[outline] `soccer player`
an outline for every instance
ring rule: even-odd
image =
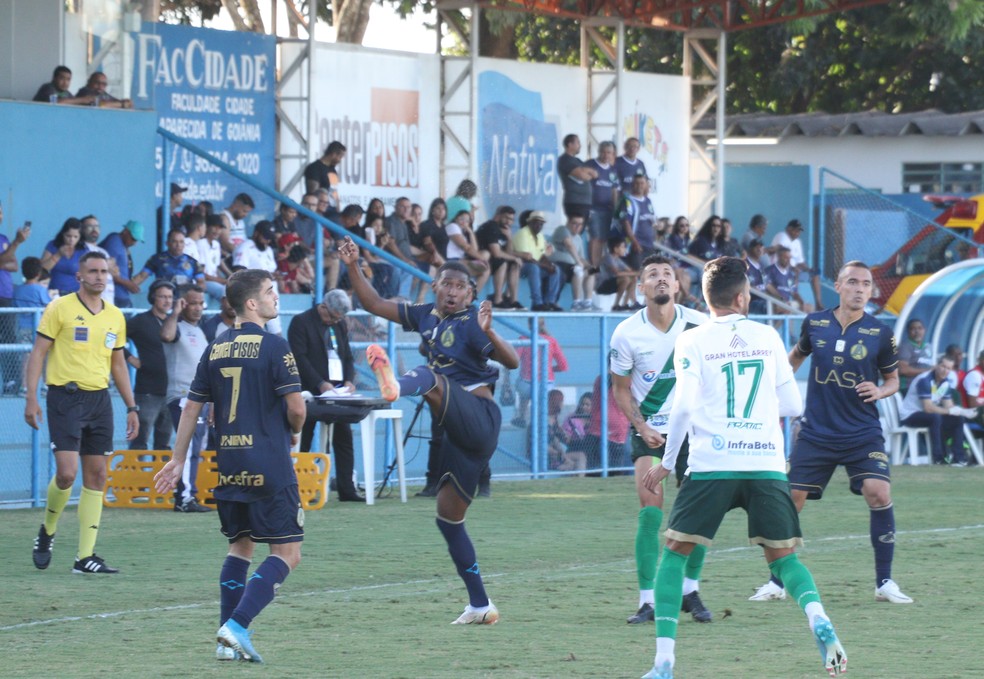
[[[631,625],[654,620],[654,584],[659,552],[659,533],[663,516],[663,495],[661,486],[655,494],[642,485],[642,480],[646,473],[663,454],[675,380],[673,368],[674,343],[679,334],[708,320],[702,313],[674,304],[679,287],[671,261],[651,254],[643,261],[638,287],[646,302],[645,307],[617,325],[610,342],[610,368],[615,401],[633,426],[630,447],[635,470],[636,488],[640,503],[635,549],[639,595],[639,610],[626,620]],[[698,582],[706,551],[704,545],[697,545],[689,557],[683,588],[683,611],[691,613],[697,622],[710,622],[713,616],[700,600]],[[682,479],[685,470],[686,445],[684,441],[677,470],[678,481]]]
[[[884,440],[875,401],[895,395],[899,387],[898,356],[892,330],[863,310],[873,291],[873,281],[869,266],[859,261],[849,261],[839,271],[835,286],[841,300],[837,308],[809,314],[804,321],[800,339],[788,355],[794,372],[811,355],[806,408],[797,442],[790,458],[789,481],[797,510],[801,511],[807,499],[819,500],[837,465],[846,467],[852,493],[863,496],[870,510],[870,539],[874,552],[876,589],[874,600],[902,604],[913,602],[892,579],[895,533],[894,509],[891,496],[889,456],[884,452]],[[773,577],[751,597],[752,602],[786,598],[782,579],[773,572]],[[876,384],[879,373],[883,384]]]
[[[127,408],[127,439],[131,440],[138,434],[139,422],[122,349],[126,342],[126,324],[120,309],[100,299],[110,272],[104,253],[92,251],[81,256],[76,276],[80,284],[79,291],[61,297],[48,305],[42,316],[26,370],[27,387],[25,421],[36,430],[43,420],[37,397],[38,384],[47,357],[47,406],[49,431],[57,471],[48,486],[45,517],[34,543],[33,562],[37,569],[46,569],[50,564],[53,543],[58,521],[69,500],[81,458],[83,481],[78,507],[80,530],[78,550],[72,573],[111,574],[120,572],[94,553],[101,516],[107,472],[105,457],[113,451],[113,415],[108,386],[110,373]]]
[[[492,387],[498,379],[498,370],[487,365],[490,358],[510,369],[518,368],[519,358],[513,347],[492,328],[492,304],[486,299],[477,310],[472,305],[476,292],[467,270],[458,262],[446,262],[432,285],[436,302],[427,304],[398,303],[380,298],[357,265],[359,250],[351,239],[346,238],[339,249],[340,258],[349,269],[353,290],[366,310],[421,334],[428,362],[396,379],[384,350],[375,344],[367,348],[367,360],[377,377],[383,397],[394,402],[401,394],[422,396],[430,408],[435,425],[434,436],[439,441],[441,466],[437,488],[437,525],[447,543],[449,552],[469,595],[469,602],[464,611],[452,624],[496,624],[499,613],[486,594],[474,547],[465,529],[465,515],[478,487],[480,475],[497,447],[502,415],[493,398]]]
[[[674,354],[676,385],[663,460],[647,472],[643,484],[654,493],[673,469],[685,436],[689,432],[689,475],[683,483],[670,516],[666,544],[656,577],[656,654],[653,668],[643,679],[672,679],[675,660],[675,643],[685,562],[697,543],[709,545],[726,513],[737,506],[746,510],[750,543],[762,545],[771,570],[782,577],[806,615],[826,669],[831,676],[846,672],[847,656],[822,605],[812,576],[793,550],[802,543],[798,515],[789,492],[780,417],[800,414],[803,404],[781,338],[773,328],[746,319],[750,295],[745,263],[740,259],[722,256],[705,265],[702,286],[712,321],[677,337]]]
[[[220,660],[242,659],[261,664],[262,658],[252,645],[250,623],[272,601],[277,590],[300,561],[304,519],[290,449],[298,442],[306,414],[296,362],[286,340],[263,330],[264,324],[278,316],[278,290],[271,273],[261,270],[242,270],[229,277],[225,296],[236,313],[236,325],[219,336],[202,355],[180,419],[172,458],[155,477],[155,487],[160,494],[172,491],[180,480],[191,439],[204,403],[213,402],[220,484],[214,489],[222,532],[231,544],[220,573],[220,623],[216,656]],[[247,572],[257,543],[268,543],[270,554],[247,579]]]

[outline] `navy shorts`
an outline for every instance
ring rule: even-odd
[[[442,431],[440,443],[441,449],[441,463],[439,487],[446,482],[452,483],[458,494],[468,503],[472,501],[478,486],[480,476],[497,448],[501,422],[501,412],[494,400],[474,395],[440,374],[435,376],[444,383],[444,395],[438,412],[432,414]]]
[[[852,493],[860,495],[863,482],[865,478],[875,478],[890,482],[890,470],[889,457],[884,451],[884,441],[879,437],[853,447],[830,448],[799,438],[790,457],[790,470],[788,476],[791,489],[806,491],[809,499],[820,499],[826,486],[837,466],[844,466],[847,472]]]
[[[217,500],[217,509],[220,520],[221,531],[231,543],[248,536],[255,543],[279,544],[303,541],[304,512],[301,505],[297,484],[292,484],[271,495],[251,502]]]
[[[108,389],[89,391],[71,387],[49,385],[46,401],[48,425],[52,449],[56,451],[75,451],[83,455],[94,455],[109,456],[113,450],[113,411]]]

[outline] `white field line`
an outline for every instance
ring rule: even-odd
[[[154,614],[164,612],[190,610],[217,606],[218,602],[212,601],[188,604],[125,610],[91,614],[83,616],[69,616],[21,623],[0,627],[0,632],[4,632],[62,623],[115,618],[130,615]],[[453,584],[457,587],[457,581],[450,578],[432,578],[390,583],[383,583],[335,589],[330,588],[305,592],[279,594],[277,598],[295,598],[326,595],[349,595],[391,588],[404,588],[415,585]],[[631,559],[620,559],[615,561],[601,563],[576,565],[563,569],[559,572],[585,571],[585,575],[596,575],[602,573],[610,573],[613,567],[624,566]],[[933,535],[947,533],[973,532],[984,528],[984,523],[964,526],[903,531],[898,531],[896,535],[905,536]],[[757,555],[762,550],[759,546],[750,545],[719,549],[710,549],[708,557],[714,557],[752,551]],[[810,539],[807,546],[818,543],[833,543],[869,539],[869,534],[860,534]],[[483,575],[483,579],[490,579],[514,576],[519,574],[496,573]],[[548,579],[553,580],[558,577],[556,573]],[[420,590],[403,595],[423,592]]]

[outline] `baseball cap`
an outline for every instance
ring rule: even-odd
[[[546,216],[544,212],[540,211],[534,211],[529,214],[527,219],[527,223],[534,221],[546,222]]]
[[[267,220],[262,220],[255,225],[254,230],[254,235],[258,233],[268,241],[274,241],[276,237],[276,232],[272,223]]]
[[[791,219],[787,225],[787,228],[793,228],[803,230],[804,228],[801,222],[797,219]]]
[[[123,228],[129,232],[134,239],[140,242],[144,242],[144,228],[141,223],[131,220],[125,224]]]
[[[188,191],[188,187],[183,187],[176,183],[172,182],[170,184],[170,195],[174,195]]]

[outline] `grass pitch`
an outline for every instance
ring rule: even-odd
[[[4,511],[1,517],[0,677],[404,677],[408,678],[535,677],[639,677],[649,669],[654,651],[654,627],[624,624],[637,605],[633,550],[637,504],[631,478],[493,483],[493,499],[475,501],[467,521],[491,596],[502,613],[501,623],[491,627],[450,626],[467,600],[435,525],[432,499],[382,499],[375,507],[331,502],[323,511],[308,513],[302,563],[254,624],[254,643],[268,664],[218,663],[214,657],[218,610],[218,573],[225,550],[215,514],[189,515],[149,510],[106,510],[97,552],[124,572],[117,576],[71,575],[78,529],[74,508],[61,519],[50,569],[38,572],[31,564],[30,547],[43,513],[39,510]],[[815,577],[849,657],[849,676],[860,678],[979,677],[981,543],[984,533],[980,499],[984,470],[904,467],[893,470],[898,535],[894,576],[915,605],[875,604],[873,567],[863,500],[849,494],[844,473],[838,472],[823,502],[809,502],[802,518],[807,544],[801,555]],[[735,677],[786,679],[825,676],[803,614],[793,602],[751,603],[746,599],[769,575],[759,549],[747,546],[743,513],[731,512],[707,558],[700,592],[716,619],[704,626],[682,616],[677,646],[677,676],[681,679]]]

